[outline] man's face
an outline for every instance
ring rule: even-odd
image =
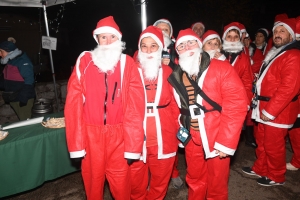
[[[231,42],[236,42],[240,40],[240,36],[235,32],[236,31],[230,30],[227,34],[225,38],[226,41]]]
[[[193,50],[194,49],[199,48],[199,44],[198,43],[196,40],[188,40],[186,41],[181,42],[183,43],[178,44],[176,48],[178,52],[179,55],[184,53],[189,50]],[[192,53],[191,51],[192,54],[190,56],[194,55],[193,54],[193,51]]]
[[[273,34],[273,42],[275,47],[277,47],[277,48],[289,43],[289,41],[290,43],[293,39],[291,35],[288,31],[284,26],[278,26],[274,29]]]
[[[242,34],[241,41],[243,41],[246,36],[246,32],[243,32]]]
[[[8,52],[4,51],[5,50],[0,49],[0,57],[2,57],[3,58],[7,56]]]
[[[171,30],[169,25],[166,23],[160,23],[155,27],[157,27],[163,31],[170,37],[172,36],[169,34],[171,34]]]
[[[193,31],[201,38],[204,32],[204,26],[201,24],[197,24],[193,27]]]
[[[140,48],[143,53],[145,53],[149,54],[155,52],[159,49],[159,45],[157,43],[153,38],[149,37],[146,37],[141,40]]]
[[[244,38],[243,43],[245,47],[249,47],[250,45],[250,39],[248,38]]]
[[[258,45],[262,45],[265,40],[264,35],[262,33],[258,32],[255,37],[255,44]]]
[[[220,49],[220,43],[219,39],[215,38],[210,40],[209,40],[204,44],[203,49],[204,51],[215,50]]]
[[[97,36],[99,45],[107,45],[111,44],[119,39],[118,38],[116,35],[109,33],[103,33],[98,35]]]

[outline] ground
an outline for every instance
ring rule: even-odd
[[[281,186],[265,187],[261,186],[256,183],[256,178],[245,174],[240,170],[244,166],[251,166],[255,158],[255,152],[253,148],[245,146],[242,135],[237,151],[231,162],[231,166],[229,182],[229,200],[278,200],[276,199],[285,200],[300,200],[300,170],[296,171],[287,171],[285,185]],[[31,200],[82,200],[86,199],[80,172],[76,172],[52,181],[48,181],[41,186],[33,190],[4,199],[9,200],[18,200],[22,199]],[[180,189],[174,189],[170,183],[169,188],[165,200],[183,200],[187,199],[187,185]],[[184,151],[180,149],[179,156],[179,169],[181,178],[185,181],[186,166],[184,156]],[[287,163],[292,158],[292,150],[288,141],[286,147]],[[106,186],[104,200],[112,200],[109,191],[108,186]]]

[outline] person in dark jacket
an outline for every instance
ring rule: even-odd
[[[30,60],[26,54],[17,48],[13,42],[9,41],[5,41],[0,44],[1,64],[5,65],[3,72],[3,78],[4,76],[3,85],[4,89],[3,96],[4,100],[11,105],[20,120],[25,120],[31,117],[31,111],[33,104],[35,96],[34,83],[34,75],[33,66]]]

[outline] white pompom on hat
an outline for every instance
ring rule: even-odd
[[[296,19],[294,18],[289,18],[287,19],[283,19],[279,22],[275,24],[272,30],[274,34],[274,32],[275,28],[279,26],[282,26],[286,28],[293,38],[293,40],[295,40],[296,24]]]
[[[97,35],[104,33],[110,33],[116,35],[120,41],[122,38],[122,34],[119,28],[119,27],[114,20],[115,19],[111,16],[108,16],[108,17],[101,19],[97,24],[96,28],[93,32],[93,36],[97,43],[98,43]]]
[[[203,43],[204,46],[205,44],[208,40],[214,39],[216,38],[220,40],[221,43],[221,40],[219,34],[215,31],[213,30],[209,30],[205,32],[202,37]]]
[[[159,46],[162,50],[164,47],[164,42],[162,30],[158,28],[155,26],[148,26],[140,35],[138,45],[138,49],[140,49],[140,44],[143,38],[150,37],[155,40],[155,41]]]
[[[230,30],[235,29],[239,31],[239,35],[241,39],[242,33],[239,27],[240,25],[240,23],[236,22],[232,22],[230,23],[224,27],[224,30],[222,38],[224,41],[227,34]]]

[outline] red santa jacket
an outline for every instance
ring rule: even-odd
[[[298,109],[299,103],[295,99],[299,93],[300,85],[300,51],[294,48],[292,49],[289,48],[297,43],[293,43],[287,47],[290,50],[284,50],[266,65],[266,67],[261,74],[256,84],[257,90],[257,95],[270,98],[270,100],[268,101],[259,100],[257,106],[252,113],[252,118],[261,123],[280,128],[291,128],[297,117],[298,113]],[[260,114],[262,113],[270,119],[270,121],[266,122],[260,119]]]
[[[226,62],[215,59],[211,59],[209,66],[203,73],[198,82],[199,87],[203,90],[208,97],[220,105],[222,108],[222,112],[214,111],[205,113],[203,117],[198,118],[200,139],[201,138],[206,157],[207,158],[212,158],[219,155],[215,153],[215,149],[230,155],[234,154],[237,147],[242,127],[248,108],[248,101],[246,92],[242,82],[230,64]],[[181,89],[177,87],[178,83],[182,85],[179,77],[182,77],[182,70],[178,68],[172,74],[169,79],[169,80],[179,95],[176,95],[176,100],[180,105],[184,102],[188,102],[187,99],[182,100],[184,93],[181,93]],[[205,107],[209,110],[214,108],[198,94],[197,97],[197,103]]]
[[[252,89],[252,84],[254,79],[253,74],[251,69],[251,65],[249,56],[244,53],[244,51],[242,51],[235,59],[231,64],[234,68],[241,80],[246,90],[248,98],[249,105],[251,100],[253,96]]]
[[[145,107],[144,89],[143,88],[141,79],[135,63],[132,58],[124,54],[122,54],[118,65],[120,65],[122,89],[121,88],[123,118],[122,123],[124,134],[124,157],[129,158],[138,159],[141,155],[144,138],[143,129],[143,123]],[[86,123],[83,117],[83,109],[86,96],[85,91],[86,82],[85,81],[85,70],[89,67],[96,67],[92,59],[90,52],[83,52],[77,60],[75,68],[69,80],[67,97],[65,107],[66,133],[68,149],[71,157],[81,157],[85,155],[86,144],[85,139],[87,132],[85,127]],[[95,80],[95,87],[96,85],[99,80]],[[104,123],[94,124],[99,126]]]
[[[176,135],[179,128],[178,122],[179,110],[174,97],[174,92],[173,88],[170,84],[167,79],[173,70],[167,65],[163,65],[159,70],[155,99],[154,103],[146,103],[146,111],[144,123],[144,130],[146,130],[146,117],[155,117],[156,121],[157,144],[158,146],[158,159],[164,159],[169,158],[175,156],[177,151],[178,145],[178,141]],[[143,159],[145,162],[146,156],[146,147],[143,150]],[[140,75],[143,79],[142,70],[143,69],[139,68]],[[146,138],[148,134],[145,132]]]

